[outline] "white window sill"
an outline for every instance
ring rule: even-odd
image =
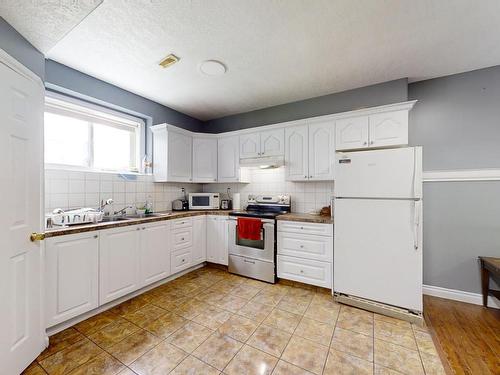
[[[97,169],[98,168],[90,168],[67,165],[46,163],[43,168],[46,170],[54,170],[84,172],[97,173],[120,174],[126,175],[147,176],[152,176],[152,173],[143,173],[131,171],[126,171]]]

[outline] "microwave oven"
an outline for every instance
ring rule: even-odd
[[[220,208],[220,200],[219,193],[189,193],[189,209],[194,210],[201,210],[205,209],[212,210]]]

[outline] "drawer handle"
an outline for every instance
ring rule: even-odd
[[[255,261],[251,261],[244,259],[245,264],[246,263],[255,264]]]

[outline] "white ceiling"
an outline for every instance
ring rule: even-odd
[[[205,120],[405,77],[415,81],[500,64],[500,0],[293,0],[106,0],[47,52],[49,58],[200,119]],[[210,77],[199,73],[197,64],[208,59],[221,60],[228,68],[226,75]],[[179,63],[165,70],[157,65],[170,52],[181,58]],[[38,22],[54,22],[54,16]],[[42,46],[48,43],[40,41],[34,44]]]
[[[82,0],[78,1],[64,0],[0,0],[0,15],[20,33],[24,36],[38,49],[44,53],[48,51],[60,40],[76,25],[80,22],[104,0]]]

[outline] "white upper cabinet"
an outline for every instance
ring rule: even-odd
[[[334,176],[335,148],[335,126],[333,121],[316,121],[307,125],[302,125],[286,128],[285,135],[285,158],[286,178],[290,181],[321,180],[333,180]]]
[[[335,125],[333,121],[322,121],[320,122],[316,122],[309,125],[309,180],[334,180],[335,150]]]
[[[230,137],[220,137],[218,140],[218,182],[241,182],[240,176],[239,155],[239,136],[232,136]]]
[[[217,150],[217,138],[211,137],[193,137],[193,182],[213,182],[217,181],[217,165],[218,161]]]
[[[279,156],[284,155],[284,129],[274,129],[272,130],[264,131],[260,133],[260,156]]]
[[[307,180],[309,175],[308,160],[308,125],[301,125],[299,126],[287,127],[285,131],[285,167],[287,180],[296,181]]]
[[[192,180],[192,136],[185,134],[172,131],[169,133],[168,140],[168,181],[187,182]]]
[[[336,150],[345,150],[369,148],[376,148],[394,146],[402,146],[408,144],[408,109],[401,110],[375,113],[357,117],[341,119],[336,121]]]
[[[404,145],[408,144],[408,111],[404,110],[402,111],[398,111],[369,115],[369,121],[370,147],[377,147],[399,145]]]
[[[166,124],[162,124],[151,127],[153,134],[153,174],[156,182],[192,182],[192,137],[189,132],[176,128]]]
[[[240,158],[252,158],[259,157],[261,152],[260,149],[260,132],[244,134],[240,135]]]
[[[338,120],[336,122],[336,149],[338,150],[363,148],[368,146],[368,116],[363,116],[361,117],[356,117]]]
[[[240,135],[240,158],[253,158],[271,156],[279,156],[284,155],[284,129],[273,129],[265,131],[245,134]]]

